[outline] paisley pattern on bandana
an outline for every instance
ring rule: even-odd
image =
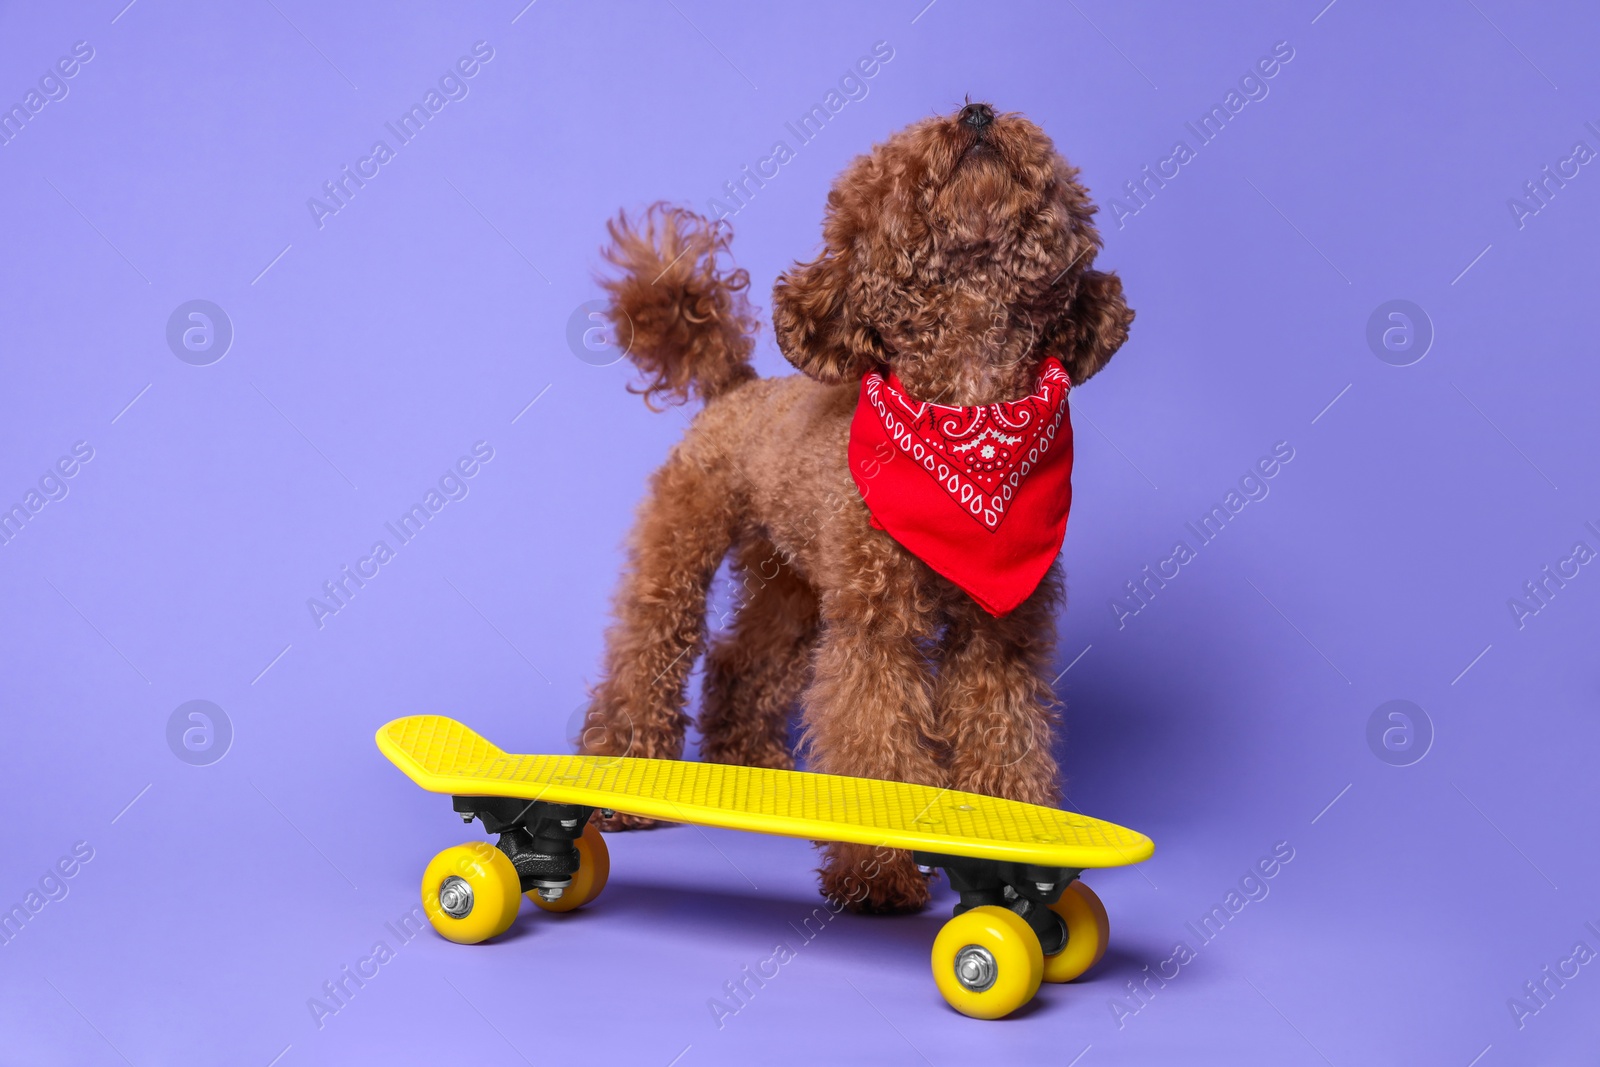
[[[881,374],[871,373],[863,381],[863,397],[883,422],[884,430],[900,451],[922,467],[953,500],[990,532],[998,528],[1022,483],[1049,454],[1067,414],[1066,396],[1071,382],[1060,362],[1052,358],[1044,362],[1037,391],[1021,400],[968,407],[949,406],[911,400],[893,375],[886,381]]]
[[[1062,549],[1071,502],[1072,436],[1067,398],[1072,383],[1057,358],[1042,361],[1036,391],[1016,401],[962,408],[912,400],[895,375],[868,374],[862,381],[848,446],[850,471],[871,516],[871,522],[997,617],[1013,610],[1033,593]]]

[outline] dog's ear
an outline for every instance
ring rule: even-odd
[[[848,254],[829,249],[812,262],[797,264],[778,278],[773,291],[773,323],[776,340],[783,355],[801,372],[827,385],[856,378],[867,372],[874,358],[868,331],[847,321],[846,293],[850,276]]]
[[[1125,341],[1135,313],[1125,304],[1120,278],[1114,273],[1086,270],[1077,280],[1076,293],[1055,330],[1061,340],[1059,354],[1074,385],[1087,381],[1105,365]]]

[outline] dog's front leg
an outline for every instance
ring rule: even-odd
[[[822,602],[822,630],[804,710],[804,748],[812,771],[940,786],[946,778],[930,736],[934,725],[933,684],[925,655],[918,642],[934,632],[932,605],[923,590],[931,574],[886,535],[867,526],[863,518],[848,545],[840,547]],[[927,904],[928,884],[906,851],[833,843],[826,846],[820,882],[824,895],[858,911],[885,912],[916,910]]]
[[[1030,598],[1007,616],[995,619],[969,599],[961,598],[952,608],[942,647],[936,687],[937,734],[947,746],[950,788],[1054,807],[1059,799],[1058,767],[1053,753],[1055,702],[1049,679],[1055,641],[1055,611],[1061,596],[1060,570],[1056,564]]]

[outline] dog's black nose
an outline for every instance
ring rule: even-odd
[[[981,132],[993,122],[995,115],[994,111],[989,105],[980,103],[966,105],[960,113],[960,121],[976,131]]]

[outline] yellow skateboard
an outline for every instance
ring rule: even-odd
[[[1091,968],[1105,952],[1110,928],[1104,906],[1078,878],[1082,870],[1139,863],[1154,853],[1151,839],[1120,826],[1068,812],[970,793],[905,783],[803,772],[628,757],[507,754],[453,718],[425,715],[395,719],[376,732],[379,750],[423,789],[453,795],[455,811],[499,837],[496,846],[480,841],[445,849],[428,864],[422,882],[422,904],[435,930],[451,941],[472,945],[504,933],[516,918],[523,894],[547,912],[570,911],[598,897],[609,875],[608,848],[589,818],[596,810],[792,837],[912,850],[919,865],[943,869],[961,900],[934,942],[932,961],[935,982],[949,1004],[968,1016],[998,1019],[1030,1001],[1043,981],[1068,982]]]

